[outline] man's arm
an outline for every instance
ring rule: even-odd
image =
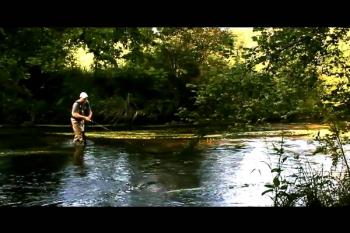
[[[88,117],[88,119],[89,117],[91,121],[91,119],[93,114],[91,110],[90,109],[90,113]]]
[[[72,112],[71,113],[74,118],[81,119],[88,121],[91,121],[91,118],[84,116],[80,114],[79,115],[78,108],[78,104],[76,103],[74,103],[72,108]]]

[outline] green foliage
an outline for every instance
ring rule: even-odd
[[[273,175],[272,183],[265,184],[266,190],[261,194],[263,195],[270,194],[270,197],[273,201],[274,206],[292,206],[296,204],[297,198],[295,194],[291,192],[291,188],[295,183],[295,181],[293,182],[289,179],[283,175],[284,167],[283,167],[288,158],[289,157],[285,154],[284,143],[284,139],[283,134],[280,143],[279,141],[279,146],[273,145],[274,152],[272,155],[278,155],[278,161],[275,168],[272,164],[266,164],[269,166],[270,170]]]
[[[281,107],[274,104],[278,99],[278,95],[276,95],[276,87],[269,77],[266,75],[247,70],[244,65],[238,64],[232,68],[218,67],[208,71],[207,76],[204,82],[196,86],[195,108],[186,112],[187,109],[181,109],[183,118],[199,122],[209,122],[213,120],[232,123],[243,122],[263,122],[269,120],[273,120],[277,117],[276,111],[281,112]]]
[[[253,39],[259,44],[246,54],[248,68],[253,69],[257,64],[262,67],[260,72],[270,75],[276,85],[276,89],[280,100],[276,102],[290,107],[281,109],[281,118],[293,120],[310,118],[318,120],[322,117],[321,112],[324,101],[330,98],[335,99],[339,97],[339,95],[331,97],[329,94],[325,94],[325,89],[320,88],[322,84],[321,76],[326,75],[334,75],[338,77],[348,77],[349,71],[343,51],[340,50],[340,41],[349,39],[347,37],[348,28],[256,28],[260,34]],[[344,104],[346,98],[338,99]],[[342,92],[343,97],[345,92]]]
[[[237,50],[236,37],[227,30],[215,28],[44,28],[0,28],[0,87],[2,91],[0,100],[1,122],[17,122],[26,121],[64,123],[69,115],[71,104],[83,90],[89,93],[92,104],[96,110],[96,117],[111,123],[125,122],[142,123],[161,123],[173,121],[184,121],[196,124],[227,124],[271,122],[319,121],[324,120],[324,109],[331,109],[339,117],[346,120],[350,112],[349,100],[350,96],[347,80],[349,75],[345,51],[340,49],[339,45],[348,41],[347,33],[349,29],[337,28],[258,28],[259,35],[254,38],[258,45],[254,49]],[[82,47],[94,55],[93,69],[86,73],[78,68],[72,52]],[[21,102],[29,102],[23,111]],[[330,83],[324,80],[331,77]],[[342,80],[335,83],[337,77]]]
[[[336,121],[332,121],[330,127],[331,134],[327,134],[323,137],[318,136],[317,135],[316,140],[320,145],[317,149],[314,154],[322,152],[323,153],[330,155],[332,157],[333,165],[334,166],[336,167],[340,159],[341,159],[346,166],[347,172],[349,176],[350,174],[350,169],[343,146],[347,144],[349,144],[350,140],[347,136],[343,136],[344,133],[348,131],[348,126],[341,122]]]
[[[279,207],[284,206],[296,206],[319,207],[350,206],[350,172],[347,160],[348,159],[344,151],[344,146],[348,139],[342,135],[340,128],[342,124],[334,121],[331,128],[331,134],[324,137],[317,136],[316,140],[320,145],[313,154],[322,153],[331,157],[334,165],[330,171],[324,171],[323,167],[319,170],[313,169],[309,161],[299,163],[298,171],[286,179],[283,175],[283,166],[288,157],[284,155],[283,137],[279,148],[275,149],[279,157],[277,167],[273,168],[269,165],[272,174],[276,174],[271,183],[264,185],[267,189],[261,194],[264,195],[270,193],[275,206]],[[340,164],[340,159],[345,166],[345,171]],[[283,182],[285,185],[281,185]]]

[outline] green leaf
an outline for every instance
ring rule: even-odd
[[[282,185],[280,188],[280,189],[285,190],[288,188],[288,185]]]
[[[279,178],[276,176],[273,180],[273,185],[274,183],[275,187],[278,187],[280,184]]]
[[[261,195],[263,195],[270,192],[273,192],[273,189],[267,189],[269,190],[265,190]]]
[[[264,187],[270,188],[274,188],[275,186],[271,184],[267,184],[263,186],[266,186]]]
[[[282,159],[282,163],[284,163],[287,159],[289,157],[285,157]]]
[[[279,168],[275,168],[271,170],[271,172],[275,172],[279,173],[283,170]]]

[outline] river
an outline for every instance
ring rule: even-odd
[[[261,136],[255,137],[223,138],[210,140],[202,139],[195,148],[187,148],[189,139],[150,138],[144,139],[111,139],[107,140],[90,138],[86,147],[74,146],[71,142],[70,130],[66,130],[66,135],[44,134],[41,130],[15,129],[6,132],[1,128],[0,141],[0,206],[100,206],[219,206],[271,206],[272,202],[268,195],[261,196],[267,182],[271,182],[273,177],[267,164],[276,165],[279,156],[273,153],[273,144],[277,145],[281,138],[277,136],[265,137]],[[322,166],[329,170],[331,163],[330,158],[323,155],[310,155],[315,149],[315,143],[303,137],[284,137],[286,153],[289,157],[284,166],[286,174],[291,174],[297,167],[299,163],[307,161],[318,169]],[[295,159],[294,155],[299,155],[300,159]]]

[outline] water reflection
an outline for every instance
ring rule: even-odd
[[[10,156],[1,158],[0,175],[0,205],[4,206],[8,205],[13,206],[31,206],[44,205],[44,204],[56,202],[55,196],[58,191],[59,190],[64,168],[69,161],[69,158],[63,154],[58,155],[40,154],[41,155],[25,156]]]
[[[130,141],[126,143],[122,143],[99,141],[84,147],[74,146],[56,138],[51,144],[47,142],[40,144],[31,143],[23,146],[29,151],[48,151],[40,154],[31,153],[21,156],[6,156],[0,157],[0,205],[44,205],[57,203],[61,206],[262,206],[271,205],[271,200],[266,196],[260,196],[265,189],[264,184],[272,180],[272,176],[268,167],[263,161],[275,166],[279,157],[272,153],[272,144],[278,142],[280,138],[258,139],[244,139],[231,142],[220,142],[200,149],[188,148],[188,142],[181,140],[160,140]],[[291,157],[285,165],[287,174],[291,174],[298,165],[298,160],[291,158],[295,154],[303,155],[301,162],[308,160],[314,163],[315,169],[319,169],[320,164],[325,164],[325,169],[330,167],[330,160],[321,155],[317,156],[306,156],[314,150],[315,145],[302,139],[292,139],[288,138],[285,145],[286,151]],[[1,149],[9,150],[10,146],[2,145]],[[60,152],[54,154],[49,150]]]
[[[200,169],[201,153],[193,150],[184,150],[174,153],[164,153],[156,154],[152,153],[132,154],[129,157],[129,161],[133,172],[130,181],[133,187],[133,192],[131,192],[133,204],[137,206],[171,206],[186,205],[190,205],[191,200],[195,199],[194,195],[184,196],[185,190],[197,188],[200,186],[200,180],[198,174],[201,173]]]
[[[73,162],[75,165],[83,167],[84,163],[84,146],[77,145],[76,147],[75,145],[75,149],[73,157],[74,158]]]
[[[234,172],[230,176],[226,176],[226,174],[217,174],[222,176],[221,179],[224,180],[227,185],[222,188],[226,191],[222,193],[222,203],[231,206],[266,206],[271,205],[271,200],[266,196],[261,196],[261,193],[265,190],[263,185],[272,180],[271,179],[271,175],[267,165],[263,162],[271,162],[267,155],[268,155],[265,142],[258,140],[250,140],[245,142],[246,149],[238,151],[234,156],[238,157],[233,165],[235,166]],[[227,151],[222,151],[222,153],[231,153]]]
[[[87,174],[86,171],[84,161],[84,153],[85,147],[80,145],[75,145],[75,148],[73,156],[73,163],[77,168],[77,174],[81,176],[85,176]]]
[[[116,206],[129,205],[130,197],[127,193],[130,189],[130,178],[132,171],[128,159],[128,154],[124,153],[122,148],[102,145],[91,145],[83,148],[75,148],[74,153],[72,166],[68,166],[65,170],[65,176],[62,180],[62,185],[59,194],[59,199],[64,200],[62,206]]]

